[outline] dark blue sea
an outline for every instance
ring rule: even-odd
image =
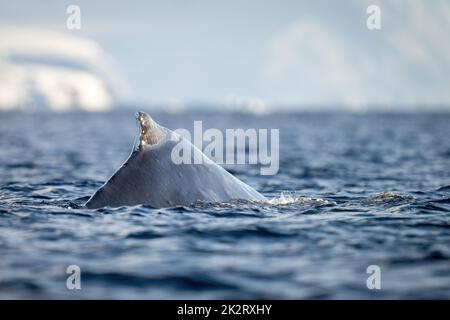
[[[0,299],[94,299],[216,299],[343,299],[450,298],[450,113],[278,113],[263,115],[198,111],[171,113],[146,111],[159,123],[169,128],[193,128],[193,120],[202,120],[204,128],[276,128],[280,130],[280,170],[276,176],[260,176],[258,166],[232,165],[226,169],[271,199],[266,203],[197,204],[193,206],[157,209],[145,205],[89,210],[82,207],[90,196],[129,157],[137,132],[133,109],[105,113],[0,113]],[[68,265],[78,265],[81,271],[81,290],[69,290],[66,286]],[[367,289],[368,266],[379,266],[381,289]]]

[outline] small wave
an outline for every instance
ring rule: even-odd
[[[441,191],[450,191],[450,185],[445,185],[447,186],[443,186],[437,189],[436,191],[440,192]]]
[[[129,239],[151,239],[163,237],[163,235],[152,231],[150,230],[144,230],[142,231],[132,232],[127,235],[126,238]]]
[[[435,200],[429,201],[432,202],[437,203],[450,204],[450,198],[446,198],[442,199]]]
[[[139,274],[131,272],[101,272],[85,271],[83,274],[84,280],[88,282],[98,282],[105,283],[109,285],[123,285],[131,287],[138,287],[142,288],[149,287],[170,287],[178,289],[197,290],[231,290],[237,288],[232,284],[230,284],[214,277],[210,277],[203,274],[198,274],[194,273],[187,275],[165,274],[152,276]]]
[[[416,198],[412,197],[414,196],[397,194],[393,192],[381,192],[367,198],[363,200],[363,203],[368,204],[385,204],[396,203],[413,200]]]

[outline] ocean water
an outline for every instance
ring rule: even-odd
[[[189,207],[157,209],[145,205],[94,210],[83,209],[83,203],[129,156],[137,131],[133,110],[104,113],[0,113],[0,298],[51,299],[148,299],[184,298],[189,299],[227,298],[240,299],[341,299],[450,298],[450,114],[426,113],[387,114],[317,113],[284,113],[264,115],[212,112],[185,112],[178,114],[149,112],[159,123],[169,128],[193,128],[193,120],[202,120],[204,128],[278,128],[280,132],[280,170],[276,176],[260,176],[258,166],[226,166],[232,173],[271,199],[266,203],[233,202],[226,204],[199,204]],[[67,290],[68,265],[78,265],[81,270],[81,290]],[[381,289],[368,290],[366,283],[368,277],[367,268],[373,264],[380,268]]]

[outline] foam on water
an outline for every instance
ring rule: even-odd
[[[337,204],[335,202],[320,198],[306,197],[298,195],[292,192],[282,192],[279,197],[275,197],[267,201],[267,203],[273,205],[278,206],[282,206],[294,204],[315,205],[317,206],[333,204]]]

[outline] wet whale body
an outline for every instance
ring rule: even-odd
[[[143,112],[137,112],[136,117],[139,128],[139,136],[128,159],[112,176],[107,182],[96,191],[86,203],[86,207],[94,209],[109,206],[109,207],[128,206],[143,204],[159,207],[187,206],[199,201],[208,202],[228,202],[234,199],[240,199],[260,201],[267,200],[264,196],[251,187],[235,177],[204,155],[201,151],[180,135],[157,124],[150,116]],[[176,145],[182,146],[184,150],[191,147],[192,153],[192,159],[201,159],[201,161],[177,164],[172,157],[172,151]]]

